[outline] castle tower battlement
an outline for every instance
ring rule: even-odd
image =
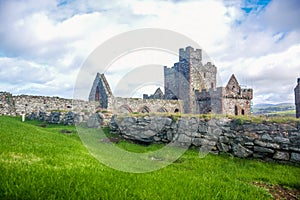
[[[179,62],[183,62],[186,61],[190,63],[194,61],[195,62],[201,62],[202,60],[202,50],[200,49],[193,50],[195,49],[189,46],[184,49],[185,48],[180,48],[179,51]]]

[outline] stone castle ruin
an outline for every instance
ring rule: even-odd
[[[296,113],[296,118],[300,118],[300,78],[298,78],[297,83],[297,85],[294,90],[295,96]]]
[[[242,88],[233,74],[228,82],[226,87],[217,87],[217,67],[210,62],[202,64],[202,50],[198,49],[194,50],[191,46],[179,49],[179,62],[175,63],[171,68],[164,66],[164,93],[159,87],[153,95],[143,95],[143,99],[135,98],[128,98],[114,97],[104,74],[97,74],[90,92],[89,101],[95,101],[99,102],[99,108],[103,109],[114,110],[118,112],[175,112],[201,114],[213,113],[218,114],[243,115],[247,115],[251,114],[251,101],[253,97],[253,90]]]

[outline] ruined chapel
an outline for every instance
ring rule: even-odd
[[[128,98],[114,97],[104,74],[97,74],[89,95],[89,101],[99,101],[99,109],[113,110],[117,112],[175,112],[199,114],[215,113],[216,114],[243,115],[251,115],[251,101],[253,97],[253,90],[248,88],[242,88],[233,74],[225,87],[217,87],[217,67],[210,62],[202,64],[202,50],[189,47],[179,49],[179,61],[171,67],[164,66],[164,89],[163,92],[159,87],[153,95],[144,94],[142,98]]]

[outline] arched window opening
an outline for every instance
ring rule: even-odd
[[[234,110],[236,116],[237,114],[238,116],[238,108],[239,107],[235,106],[235,112]]]
[[[121,113],[132,113],[132,109],[127,105],[123,105],[121,106],[120,106],[118,111]]]
[[[140,111],[142,113],[149,113],[150,111],[150,109],[146,106],[145,106],[141,108]]]
[[[100,91],[98,85],[96,88],[95,97],[95,101],[100,101]]]

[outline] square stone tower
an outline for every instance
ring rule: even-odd
[[[300,78],[298,78],[297,83],[297,85],[294,90],[295,96],[296,113],[296,118],[300,118]]]
[[[197,107],[195,103],[196,99],[195,95],[195,91],[199,91],[212,89],[216,89],[216,80],[217,68],[213,64],[209,62],[204,65],[202,63],[202,49],[195,49],[189,46],[188,47],[179,49],[179,62],[175,63],[173,67],[169,68],[165,66],[164,70],[165,86],[165,99],[179,99],[183,100],[185,113],[193,113],[197,112]]]

